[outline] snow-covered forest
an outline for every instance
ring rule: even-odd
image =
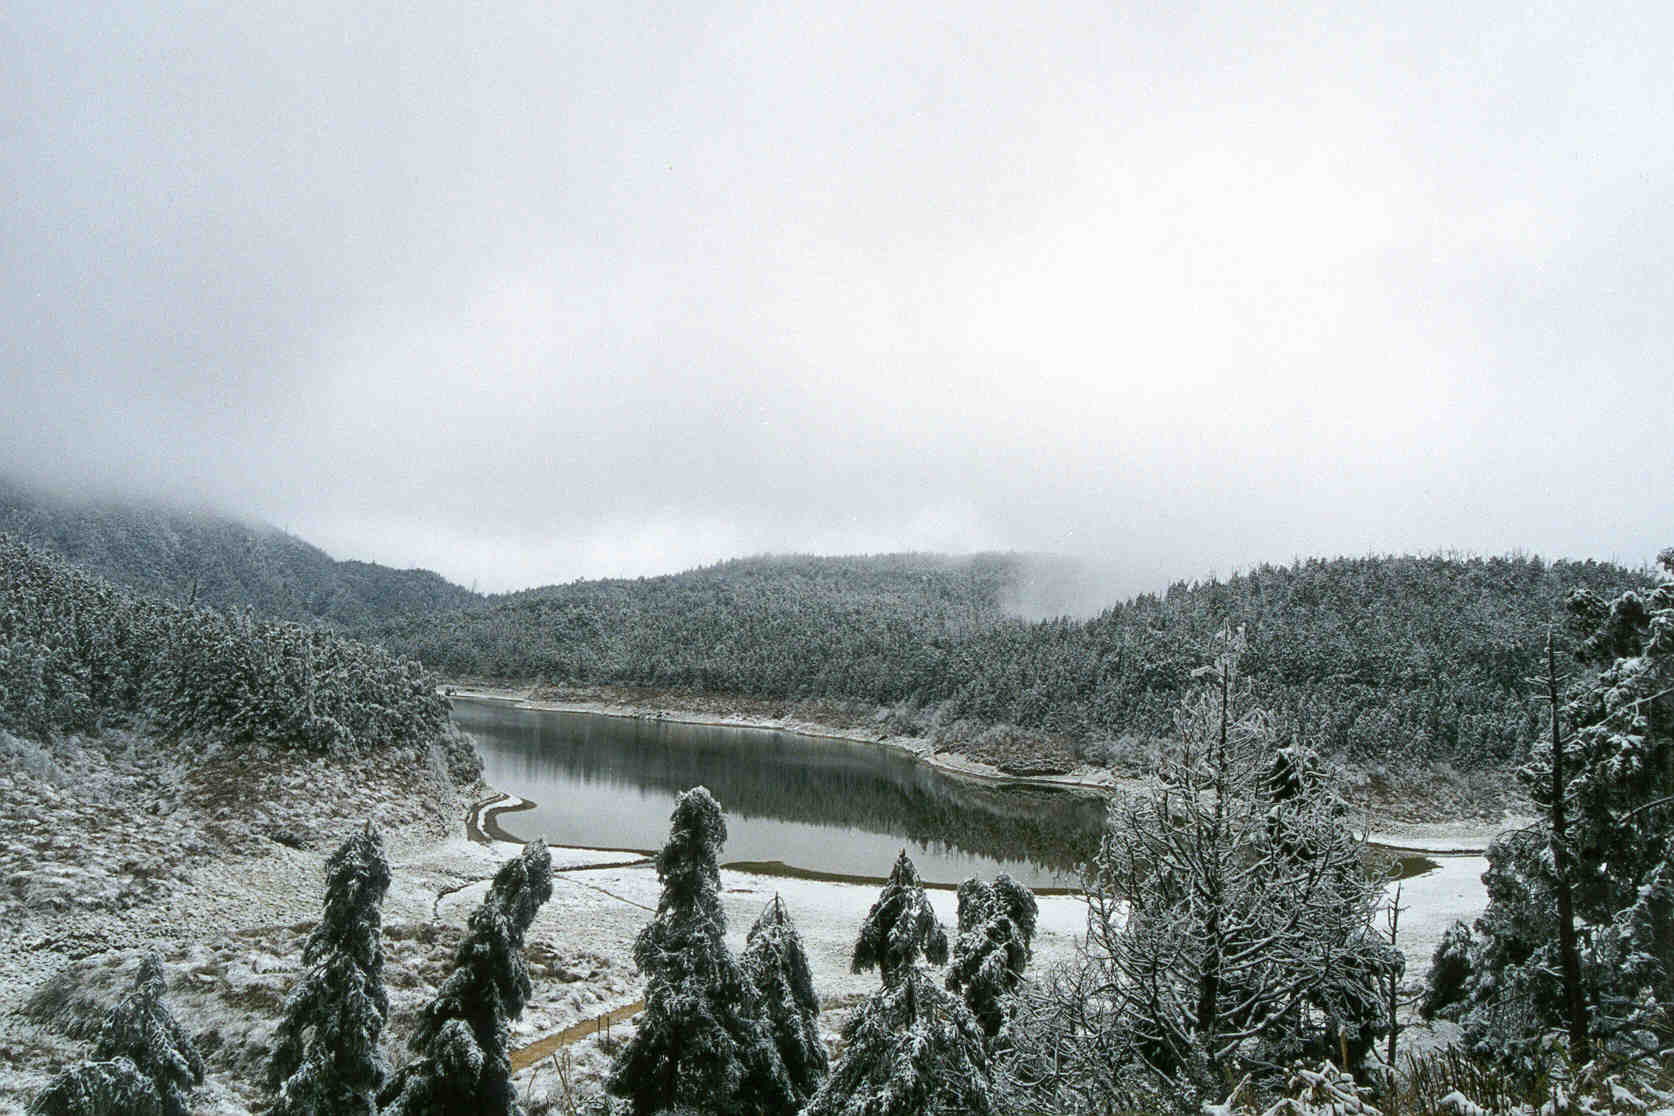
[[[632,687],[665,706],[717,695],[785,704],[849,704],[887,717],[891,727],[1021,774],[1064,771],[1084,761],[1126,771],[1149,770],[1207,642],[1226,624],[1245,628],[1245,675],[1282,730],[1308,739],[1327,756],[1383,780],[1443,769],[1507,774],[1540,722],[1525,680],[1537,670],[1542,636],[1577,587],[1606,596],[1655,584],[1652,574],[1606,563],[1442,556],[1317,559],[1190,583],[1116,602],[1089,619],[1025,620],[1013,607],[1035,582],[1063,572],[1029,555],[750,558],[663,577],[575,582],[498,596],[480,596],[424,573],[332,560],[297,539],[216,517],[134,505],[77,505],[0,487],[0,521],[22,537],[141,590],[334,629],[417,659],[439,674],[585,696],[600,687]]]
[[[944,734],[954,748],[973,748],[1013,727],[1027,743],[999,763],[1027,764],[1039,750],[1073,761],[1147,765],[1151,757],[1133,742],[1165,735],[1206,643],[1227,623],[1247,631],[1246,670],[1258,697],[1284,727],[1334,756],[1373,764],[1394,758],[1480,769],[1512,762],[1535,725],[1523,682],[1535,667],[1541,635],[1573,587],[1607,594],[1649,584],[1648,576],[1600,563],[1545,562],[1532,558],[1375,557],[1266,566],[1224,580],[1187,583],[1118,603],[1089,620],[1020,621],[1008,615],[1003,602],[1028,567],[1019,557],[999,556],[954,561],[926,555],[863,559],[745,559],[665,578],[577,583],[510,595],[470,611],[392,618],[376,636],[447,673],[557,683],[611,683],[795,699],[847,699],[888,706],[903,729]]]
[[[1637,1112],[1674,1105],[1674,889],[1674,552],[1657,586],[1608,596],[1577,585],[1550,637],[1526,656],[1547,671],[1518,693],[1527,727],[1514,753],[1535,818],[1489,848],[1486,912],[1446,933],[1427,973],[1409,971],[1398,895],[1371,873],[1341,778],[1286,713],[1264,703],[1255,637],[1226,623],[1191,653],[1153,776],[1120,784],[1082,896],[1038,900],[1008,878],[968,881],[938,909],[904,852],[867,910],[858,884],[802,884],[781,895],[748,873],[721,874],[725,807],[700,786],[676,796],[668,843],[651,863],[576,850],[475,846],[458,831],[481,787],[476,757],[423,666],[326,630],[144,598],[13,540],[0,540],[0,745],[5,751],[3,966],[15,1067],[0,1077],[0,1097],[40,1113],[160,1112],[1029,1113]],[[583,1032],[530,1061],[538,1039],[622,1013],[622,1037]]]
[[[1674,2],[1563,0],[1359,4],[1008,2],[389,3],[8,0],[0,44],[0,1116],[1674,1116]]]

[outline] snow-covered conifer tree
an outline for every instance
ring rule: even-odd
[[[455,953],[452,970],[424,1011],[409,1045],[417,1057],[393,1075],[378,1096],[384,1116],[513,1116],[521,1111],[511,1081],[508,1022],[520,1015],[533,990],[523,953],[523,940],[538,910],[552,894],[551,856],[543,842],[536,840],[499,870],[481,906],[470,916],[466,934]]]
[[[947,957],[947,940],[911,861],[903,850],[879,898],[865,919],[853,955],[854,972],[879,968],[883,987],[853,1012],[843,1027],[844,1053],[805,1110],[803,1116],[904,1116],[990,1113],[995,1111],[982,1028],[963,1002],[937,985],[921,961],[927,956],[940,965]]]
[[[852,970],[857,973],[877,968],[886,985],[893,983],[897,976],[917,963],[921,957],[937,965],[945,964],[948,956],[948,939],[925,893],[917,870],[903,848],[876,902],[864,920],[853,952]]]
[[[1006,1020],[1005,998],[1017,989],[1029,957],[1038,911],[1033,893],[1002,872],[991,886],[973,877],[963,882],[958,890],[958,933],[947,977],[947,988],[960,994],[989,1037],[997,1035]]]
[[[140,1072],[128,1058],[120,1057],[109,1061],[84,1062],[61,1073],[36,1097],[27,1111],[29,1116],[163,1116],[162,1100],[154,1083]]]
[[[1488,907],[1475,924],[1459,1018],[1470,1043],[1485,1050],[1535,1049],[1550,1029],[1565,1024],[1573,1045],[1595,1043],[1623,1053],[1654,1051],[1674,1043],[1674,549],[1660,554],[1664,582],[1648,593],[1626,592],[1607,602],[1585,589],[1572,594],[1568,606],[1573,630],[1580,638],[1574,657],[1589,670],[1559,707],[1555,667],[1546,680],[1552,712],[1550,737],[1535,744],[1522,774],[1546,816],[1540,825],[1501,835],[1488,850]],[[1567,890],[1573,929],[1568,935],[1561,915]]]
[[[386,1076],[378,1042],[388,1014],[388,1001],[381,982],[382,962],[380,906],[391,880],[380,837],[369,826],[339,847],[326,864],[327,885],[323,917],[303,949],[303,963],[308,969],[288,996],[269,1068],[269,1084],[277,1093],[273,1116],[370,1116],[376,1112],[375,1096]]]
[[[162,999],[166,985],[160,960],[154,953],[143,957],[132,986],[105,1018],[96,1039],[93,1061],[67,1071],[49,1085],[30,1110],[47,1116],[74,1113],[78,1116],[156,1112],[166,1116],[187,1116],[190,1091],[204,1081],[204,1065],[189,1039]]]
[[[819,1037],[817,1021],[820,1007],[802,942],[781,900],[777,893],[751,928],[740,964],[757,992],[762,1015],[771,1031],[778,1051],[799,1103],[810,1098],[829,1070],[827,1054]]]
[[[640,933],[634,945],[634,961],[646,980],[644,1004],[634,1035],[615,1061],[607,1084],[611,1094],[628,1100],[636,1116],[682,1106],[704,1112],[769,1116],[794,1110],[797,1100],[769,1027],[760,1013],[755,989],[724,943],[725,919],[720,902],[718,854],[728,835],[721,809],[707,789],[699,786],[677,796],[669,839],[655,860],[663,889],[654,918]]]

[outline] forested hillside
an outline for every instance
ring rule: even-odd
[[[357,757],[395,746],[422,753],[448,734],[448,706],[420,664],[320,630],[148,599],[125,591],[0,534],[0,727],[24,737],[49,740],[55,733],[98,733],[113,726],[228,743],[263,743],[320,754]],[[474,774],[475,758],[462,746],[454,761],[461,776]]]
[[[270,526],[248,524],[224,515],[131,501],[74,499],[52,495],[0,478],[0,530],[35,546],[50,550],[113,582],[158,598],[203,604],[222,609],[252,607],[262,616],[326,624],[341,628],[362,627],[384,616],[467,606],[478,597],[428,570],[397,570],[366,562],[337,561],[316,547]]]
[[[1534,731],[1523,691],[1545,628],[1574,587],[1605,594],[1649,584],[1650,575],[1598,562],[1544,562],[1536,558],[1381,557],[1307,561],[1137,596],[1087,620],[1025,620],[1018,610],[1040,610],[1041,587],[1066,578],[1064,562],[1023,555],[748,558],[664,577],[584,581],[481,598],[431,573],[336,560],[293,536],[218,516],[133,504],[75,504],[0,482],[0,527],[149,596],[319,625],[378,642],[450,676],[560,685],[626,685],[676,693],[857,702],[890,710],[895,728],[936,737],[952,748],[1001,755],[1021,771],[1062,764],[1066,747],[1094,763],[1143,763],[1147,742],[1169,733],[1171,712],[1211,636],[1225,624],[1247,628],[1247,672],[1284,732],[1344,758],[1498,767],[1516,758]]]
[[[1129,754],[1122,742],[1167,735],[1174,706],[1217,629],[1243,625],[1248,637],[1247,674],[1284,731],[1332,754],[1363,761],[1449,762],[1468,768],[1504,765],[1526,745],[1534,729],[1524,691],[1545,631],[1571,588],[1603,592],[1649,584],[1649,575],[1598,562],[1544,562],[1537,558],[1370,557],[1267,566],[1225,580],[1179,585],[1118,604],[1092,620],[1021,621],[1000,606],[1027,571],[1022,557],[897,556],[836,559],[797,557],[738,560],[670,577],[573,583],[497,598],[478,609],[399,618],[376,626],[376,638],[451,675],[567,683],[619,683],[675,690],[798,699],[836,698],[892,707],[903,726],[958,740],[1010,726],[1066,742],[1087,758],[1104,762]]]

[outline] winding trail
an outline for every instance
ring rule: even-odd
[[[527,1069],[560,1049],[597,1034],[609,1034],[612,1025],[630,1018],[643,1010],[643,1001],[636,1000],[542,1036],[510,1053],[513,1073]],[[484,844],[500,842],[522,844],[497,824],[498,815],[534,809],[535,802],[502,792],[473,804],[465,819],[466,836],[472,841]],[[554,869],[555,878],[594,890],[625,904],[647,911],[655,910],[599,886],[557,874],[604,869],[637,867],[651,863],[648,857],[639,855],[632,860],[596,864],[565,866]],[[436,897],[438,905],[444,895],[482,881],[469,881],[447,889]]]
[[[574,1024],[558,1032],[547,1035],[511,1052],[510,1059],[513,1073],[519,1072],[564,1047],[597,1034],[609,1034],[612,1025],[632,1017],[644,1009],[643,1001],[635,1001]]]

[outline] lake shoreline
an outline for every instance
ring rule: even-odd
[[[1085,765],[1064,775],[1036,775],[1014,774],[955,753],[935,751],[932,742],[922,737],[878,733],[788,718],[738,714],[732,715],[664,706],[577,701],[543,701],[511,689],[453,686],[443,691],[447,698],[503,704],[532,711],[581,713],[627,719],[658,721],[705,727],[758,729],[817,739],[826,739],[873,745],[909,754],[928,766],[946,774],[992,783],[1107,791],[1124,785],[1141,786],[1141,780],[1123,779],[1104,769]]]
[[[633,720],[656,721],[704,727],[757,729],[810,738],[865,744],[907,754],[940,773],[992,785],[1015,785],[1065,789],[1109,795],[1117,790],[1142,788],[1145,780],[1119,776],[1107,769],[1085,765],[1065,775],[1028,775],[1008,773],[957,753],[937,752],[929,739],[818,723],[802,719],[751,714],[731,714],[652,704],[593,701],[556,701],[533,698],[528,689],[454,685],[442,691],[447,698],[509,706],[532,711],[577,713]],[[1498,820],[1455,819],[1426,822],[1406,822],[1367,811],[1359,831],[1366,841],[1394,852],[1444,857],[1481,856],[1499,833],[1532,823],[1535,818],[1508,813]]]

